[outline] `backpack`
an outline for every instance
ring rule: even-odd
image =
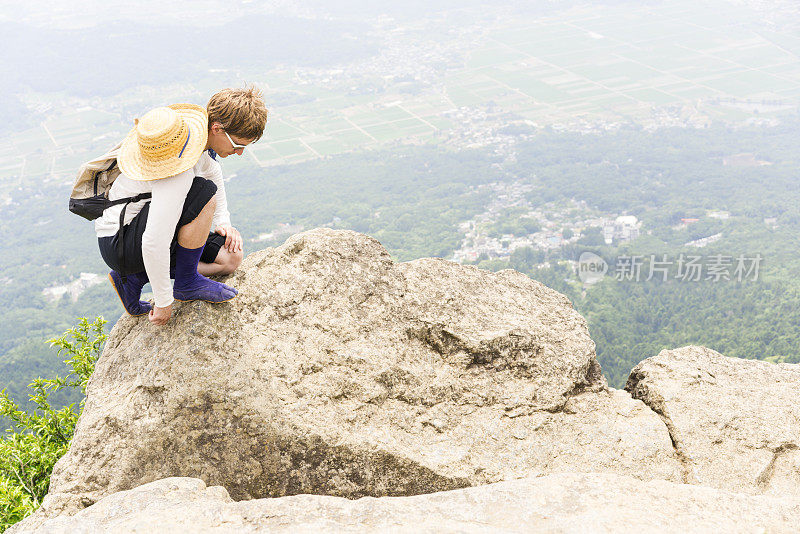
[[[73,186],[69,201],[69,210],[74,213],[88,220],[98,219],[108,207],[121,204],[127,204],[151,198],[151,193],[144,193],[131,197],[126,197],[112,201],[108,199],[108,194],[114,181],[121,173],[117,164],[117,155],[121,144],[118,144],[108,152],[82,165],[79,170]]]
[[[119,223],[117,252],[121,266],[124,265],[124,218],[128,204],[151,198],[152,194],[148,192],[111,201],[107,198],[112,185],[121,172],[117,164],[117,156],[121,143],[103,155],[83,164],[78,171],[69,200],[69,210],[74,213],[89,220],[94,220],[102,216],[105,209],[115,205],[124,204],[120,214]],[[123,284],[126,280],[126,272],[121,267],[119,271],[122,276]]]

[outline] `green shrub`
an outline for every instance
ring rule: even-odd
[[[68,356],[64,361],[71,369],[70,375],[48,379],[37,378],[28,386],[32,391],[30,399],[34,406],[31,411],[22,410],[10,397],[5,390],[0,391],[0,415],[11,421],[14,428],[6,428],[6,436],[0,440],[0,533],[37,509],[48,490],[53,466],[67,450],[84,403],[81,399],[77,411],[73,404],[57,409],[50,405],[49,395],[64,388],[79,388],[85,397],[87,383],[107,336],[102,330],[106,321],[100,316],[91,323],[85,318],[81,318],[77,326],[66,331],[62,336],[48,341],[50,345],[58,348],[58,354]]]

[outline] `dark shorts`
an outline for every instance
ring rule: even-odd
[[[119,272],[134,273],[145,271],[144,262],[142,256],[142,237],[145,230],[150,206],[148,201],[140,211],[124,229],[123,246],[124,266],[119,260],[119,232],[111,236],[98,238],[99,247],[102,258],[109,267]],[[200,177],[195,177],[184,203],[179,221],[174,231],[170,251],[170,265],[174,267],[178,229],[195,219],[216,192],[216,185],[210,180]],[[225,241],[225,237],[214,233],[210,233],[203,250],[200,261],[206,263],[213,263]]]

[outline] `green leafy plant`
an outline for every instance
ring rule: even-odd
[[[13,428],[6,429],[6,436],[0,440],[0,531],[21,520],[38,508],[47,492],[53,467],[58,460],[67,450],[84,403],[87,383],[107,337],[103,330],[106,320],[99,316],[91,323],[85,318],[80,318],[78,325],[68,330],[60,337],[48,340],[49,345],[58,348],[58,356],[66,356],[64,362],[72,371],[66,376],[49,379],[37,378],[28,386],[32,391],[29,397],[34,406],[31,411],[25,411],[12,400],[4,388],[0,393],[0,415],[12,422]],[[84,397],[75,410],[75,403],[57,409],[50,404],[48,396],[64,388],[79,388]]]

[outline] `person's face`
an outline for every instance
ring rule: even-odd
[[[209,132],[209,147],[215,151],[220,157],[224,158],[232,154],[242,155],[245,146],[253,142],[253,139],[244,139],[226,132],[220,123],[215,122]]]

